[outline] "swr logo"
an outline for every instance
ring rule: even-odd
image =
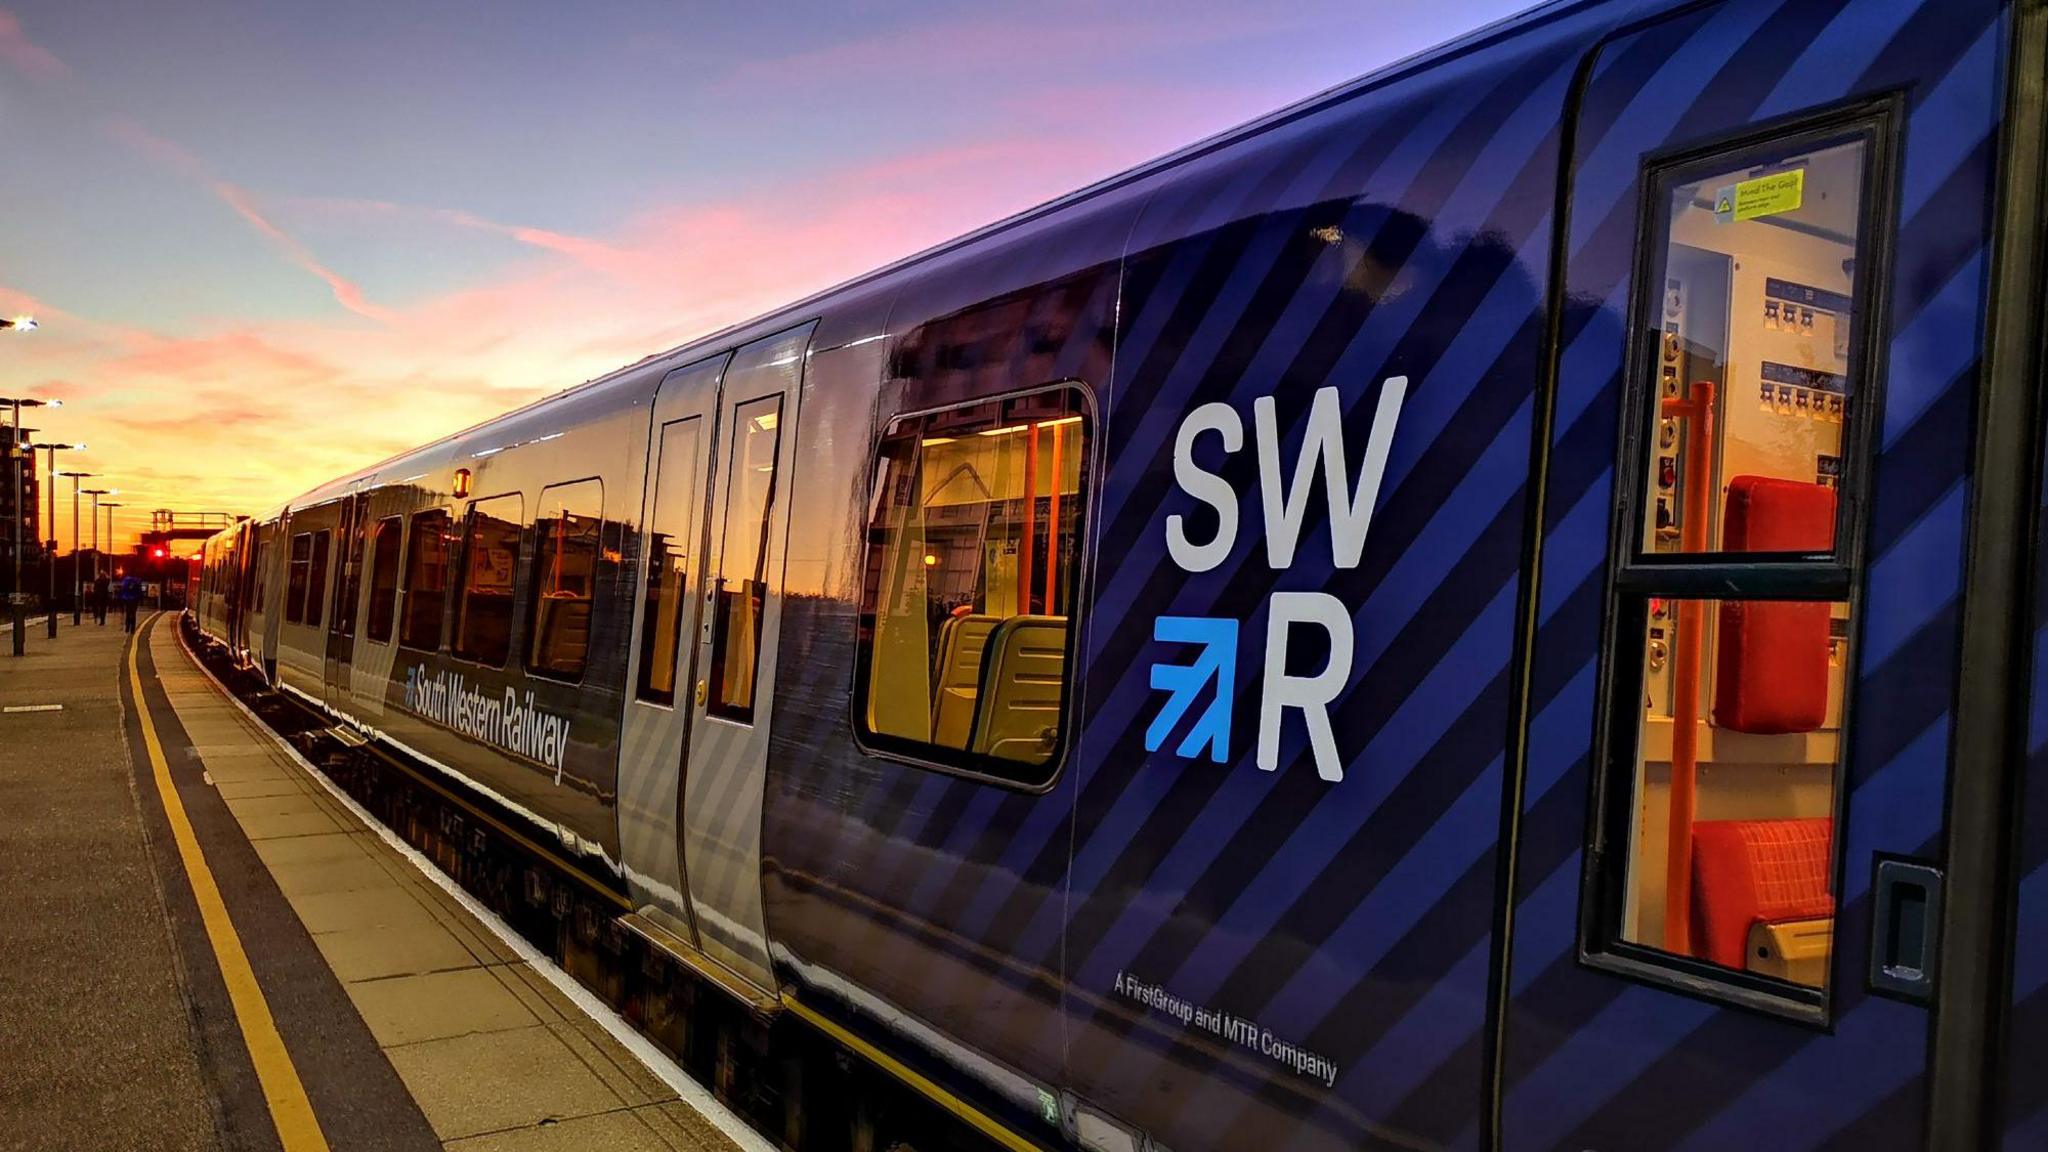
[[[1290,482],[1283,478],[1274,397],[1259,397],[1252,405],[1268,566],[1282,570],[1292,563],[1319,469],[1329,517],[1333,566],[1343,570],[1358,566],[1409,381],[1404,375],[1384,380],[1354,487],[1344,446],[1342,399],[1335,386],[1316,392]],[[1278,770],[1281,727],[1287,710],[1300,711],[1320,778],[1340,782],[1344,774],[1327,708],[1350,679],[1354,648],[1350,611],[1337,597],[1324,592],[1277,592],[1268,599],[1256,763],[1264,771]],[[1155,619],[1154,642],[1201,645],[1190,663],[1153,663],[1149,686],[1170,693],[1144,734],[1146,751],[1158,751],[1212,682],[1215,692],[1173,750],[1175,756],[1225,762],[1230,748],[1240,621],[1229,617],[1162,616]],[[1204,543],[1191,541],[1182,515],[1169,515],[1165,525],[1169,554],[1184,571],[1213,570],[1228,557],[1236,542],[1239,495],[1228,480],[1194,463],[1193,445],[1204,432],[1219,435],[1226,455],[1243,449],[1243,420],[1229,404],[1207,403],[1182,421],[1174,447],[1174,472],[1179,488],[1216,511],[1216,533]],[[1287,650],[1297,627],[1319,627],[1326,633],[1330,657],[1313,676],[1288,673]]]

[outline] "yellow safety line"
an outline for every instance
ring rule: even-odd
[[[271,1013],[178,794],[148,710],[139,673],[139,651],[144,631],[139,629],[130,644],[128,673],[144,744],[165,813],[243,1037],[284,1152],[326,1152],[328,1146],[292,1060]]]
[[[1041,1152],[1040,1146],[1024,1137],[929,1079],[798,1000],[786,992],[783,997],[784,1005],[812,1025],[847,1047],[924,1094],[931,1100],[1002,1146],[1015,1152]]]

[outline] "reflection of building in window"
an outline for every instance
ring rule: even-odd
[[[410,526],[400,643],[405,647],[428,651],[436,650],[440,646],[445,606],[445,593],[448,585],[450,518],[445,510],[437,509],[413,514]]]
[[[593,479],[544,489],[536,531],[536,577],[528,668],[541,675],[572,680],[581,678],[586,661],[601,548],[600,537],[603,495],[601,482]]]
[[[871,513],[862,645],[861,715],[865,732],[879,745],[1023,780],[1051,762],[1058,749],[1067,679],[1066,648],[1079,567],[1089,435],[1078,393],[1061,389],[898,421],[880,447]]]
[[[1656,184],[1662,233],[1641,334],[1639,505],[1614,580],[1622,635],[1643,647],[1620,658],[1637,671],[1619,677],[1615,704],[1637,714],[1614,764],[1629,798],[1627,859],[1615,930],[1620,940],[1810,987],[1825,984],[1833,926],[1834,825],[1848,671],[1848,595],[1855,559],[1839,546],[1837,488],[1858,479],[1843,463],[1863,378],[1853,337],[1868,136],[1860,132],[1788,151],[1782,147],[1668,170]]]
[[[760,642],[760,622],[765,606],[768,542],[777,482],[781,397],[777,395],[739,405],[734,413],[735,442],[730,456],[723,548],[719,561],[720,579],[714,606],[708,710],[729,719],[752,720]]]
[[[491,666],[502,666],[509,654],[515,586],[523,512],[523,498],[515,494],[472,502],[468,515],[462,581],[458,592],[455,627],[452,651],[458,656]]]

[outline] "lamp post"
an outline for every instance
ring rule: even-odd
[[[48,451],[47,488],[47,518],[45,524],[48,545],[45,552],[46,586],[45,612],[48,637],[54,639],[57,631],[57,614],[55,606],[55,564],[57,549],[55,514],[56,481],[58,474],[56,467],[56,452],[66,450],[82,450],[86,447],[83,443],[75,444],[39,442],[31,447]]]
[[[80,480],[98,475],[82,471],[68,471],[59,474],[73,479],[73,517],[74,525],[72,554],[74,581],[74,627],[82,623],[82,595],[83,585],[80,564],[80,508]]]
[[[8,454],[12,492],[13,540],[12,573],[9,595],[13,633],[13,654],[20,657],[25,651],[25,635],[24,606],[20,586],[21,582],[22,522],[23,518],[21,481],[25,467],[18,462],[21,450],[20,412],[23,407],[61,406],[61,402],[24,397],[0,397],[0,402],[9,405],[11,412],[11,427]],[[31,321],[9,321],[8,328],[33,329]]]

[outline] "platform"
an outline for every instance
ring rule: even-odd
[[[610,1030],[565,992],[560,974],[500,935],[355,812],[186,656],[170,613],[143,622],[138,644],[127,644],[116,616],[105,626],[62,624],[56,641],[32,633],[26,657],[0,656],[0,958],[0,1014],[9,1041],[0,1061],[0,1147],[200,1149],[730,1149],[761,1144],[706,1096],[648,1053],[646,1043]]]

